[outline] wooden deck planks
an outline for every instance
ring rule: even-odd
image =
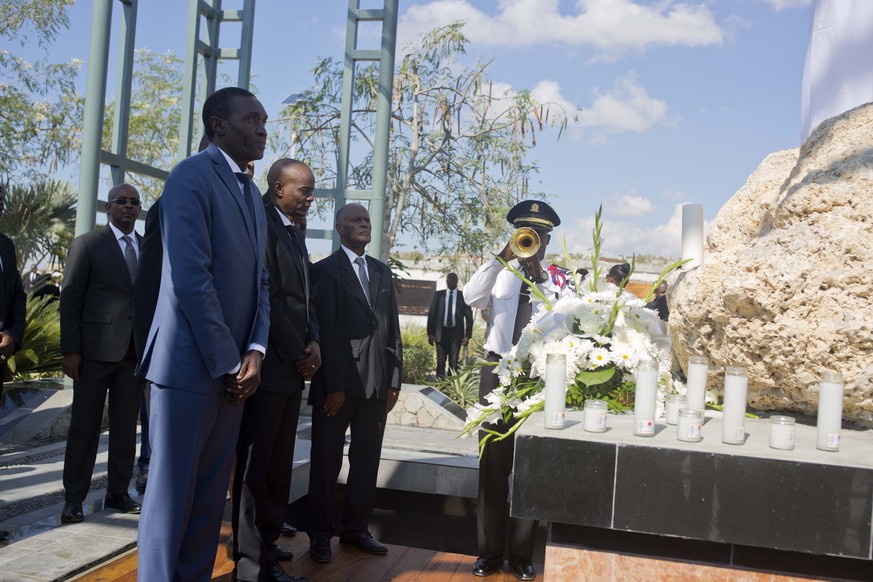
[[[308,554],[309,540],[305,533],[290,537],[281,537],[277,543],[294,554],[294,561],[281,563],[289,574],[307,577],[312,582],[344,582],[352,580],[388,582],[437,582],[481,580],[472,576],[471,570],[476,557],[387,544],[390,552],[385,556],[372,556],[353,547],[340,544],[337,538],[333,539],[331,545],[334,560],[327,564],[318,563],[310,559]],[[83,582],[136,582],[137,554],[136,549],[131,551],[74,579]],[[212,582],[230,582],[234,563],[227,556],[226,543],[230,533],[230,523],[223,523],[212,578]],[[488,578],[486,582],[499,582],[514,580],[510,573],[502,572]]]

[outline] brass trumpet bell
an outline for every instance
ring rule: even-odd
[[[509,244],[510,248],[514,255],[520,259],[529,258],[537,254],[541,244],[539,235],[534,229],[527,227],[522,227],[517,229],[512,233]]]

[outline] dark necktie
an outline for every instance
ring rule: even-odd
[[[365,294],[368,304],[372,305],[369,288],[369,280],[365,264],[365,258],[359,257],[354,260],[357,266],[358,276]]]
[[[243,194],[249,213],[250,218],[254,224],[255,218],[255,214],[253,201],[254,193],[253,195],[252,182],[250,177],[247,173],[241,172],[236,174],[237,178],[244,187]]]
[[[292,246],[299,255],[304,276],[304,292],[307,309],[307,324],[308,322],[308,310],[310,289],[309,288],[309,280],[307,255],[305,251],[305,244],[300,238],[298,229],[292,225],[285,225],[285,229],[289,234],[292,241]]]
[[[532,306],[530,302],[530,290],[526,283],[522,283],[522,287],[519,294],[519,300],[513,332],[512,344],[516,345],[524,328],[530,321],[532,317]]]
[[[445,327],[454,327],[454,312],[453,303],[454,291],[452,290],[448,292],[447,299],[447,306],[446,311],[447,311]]]
[[[121,238],[125,243],[125,249],[124,256],[130,276],[131,282],[135,284],[137,267],[138,263],[136,253],[132,243],[131,237],[127,235],[123,235]]]

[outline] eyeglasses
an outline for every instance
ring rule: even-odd
[[[109,202],[114,203],[123,206],[129,204],[133,206],[141,206],[142,203],[140,199],[136,199],[119,197],[114,199]]]

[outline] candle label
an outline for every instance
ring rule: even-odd
[[[597,415],[596,420],[595,427],[598,428],[606,428],[607,424],[607,416],[604,412],[604,414],[601,414]]]
[[[654,434],[654,420],[639,420],[637,427],[637,434]]]
[[[688,423],[687,437],[692,438],[697,438],[701,437],[701,424],[693,423]]]
[[[795,445],[795,434],[794,430],[792,430],[788,432],[787,437],[787,442],[789,447],[793,448]]]
[[[552,413],[551,422],[551,426],[558,426],[562,427],[565,426],[565,410],[557,411]]]
[[[738,426],[736,430],[736,442],[740,442],[744,441],[745,437],[744,427],[742,426]]]
[[[828,433],[826,447],[833,449],[838,449],[840,445],[840,433]]]

